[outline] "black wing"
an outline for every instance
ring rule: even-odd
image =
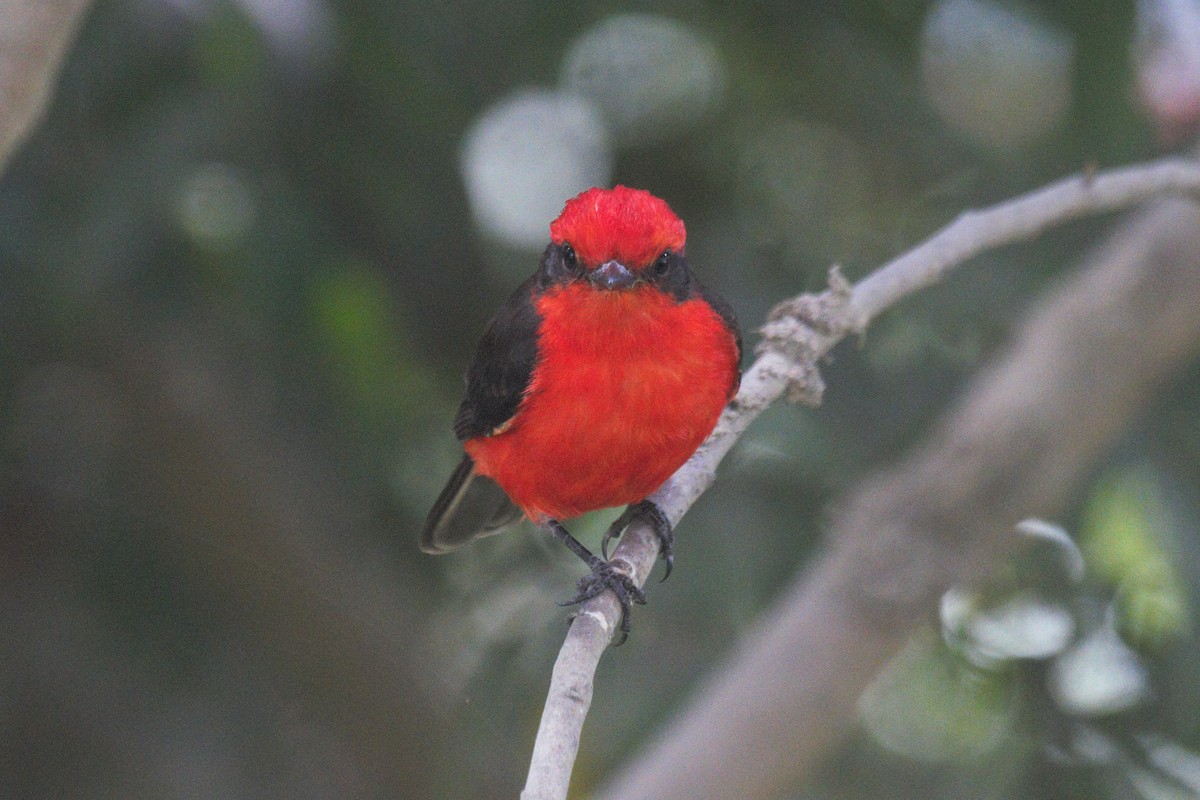
[[[739,369],[743,353],[743,343],[740,328],[731,305],[721,296],[697,282],[693,286],[694,293],[706,301],[721,318],[735,339]]]
[[[541,318],[531,300],[539,278],[535,275],[518,289],[487,326],[466,376],[466,393],[452,426],[457,438],[463,440],[491,434],[504,426],[515,414],[529,384],[537,356],[537,330]],[[499,532],[523,515],[494,481],[476,473],[474,461],[466,454],[435,502],[425,523],[420,540],[421,550],[439,555],[479,537]]]
[[[469,455],[465,455],[436,501],[425,523],[420,540],[420,549],[429,554],[442,554],[482,536],[497,533],[518,520],[523,515],[497,484],[488,478],[475,473],[474,464]]]
[[[510,420],[515,413],[529,384],[537,355],[537,331],[541,319],[532,301],[532,293],[537,284],[537,275],[521,285],[488,325],[466,375],[466,393],[452,426],[459,441],[491,434]]]

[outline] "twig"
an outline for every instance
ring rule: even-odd
[[[861,482],[835,509],[826,553],[811,562],[773,609],[767,612],[709,684],[698,689],[675,723],[600,795],[611,800],[679,800],[701,797],[765,800],[792,790],[851,729],[862,689],[924,619],[950,584],[976,581],[1018,543],[1012,526],[1026,516],[1060,515],[1098,459],[1156,396],[1160,386],[1200,351],[1200,208],[1191,203],[1164,200],[1132,218],[1066,285],[1046,294],[1029,320],[1019,328],[1009,352],[974,378],[961,402],[942,417],[919,448],[890,471]]]
[[[1088,176],[1074,176],[988,209],[967,212],[916,248],[880,268],[852,287],[833,268],[828,289],[819,295],[804,295],[777,306],[764,329],[759,357],[745,373],[738,395],[722,415],[714,432],[691,459],[651,498],[675,524],[714,480],[716,467],[757,415],[786,392],[790,399],[819,403],[823,388],[817,364],[846,334],[861,333],[874,317],[911,293],[935,283],[952,268],[986,249],[1027,239],[1055,225],[1081,217],[1117,210],[1163,194],[1200,195],[1200,166],[1191,161],[1174,158]],[[565,798],[583,723],[590,705],[595,670],[619,620],[619,607],[610,592],[586,602],[569,630],[557,660],[532,755],[522,800],[559,800]],[[612,557],[625,563],[638,584],[643,585],[657,557],[657,540],[648,526],[634,525],[627,531]]]

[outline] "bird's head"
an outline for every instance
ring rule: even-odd
[[[592,188],[569,200],[560,215],[550,226],[552,256],[560,261],[563,270],[574,270],[601,289],[629,288],[654,277],[656,272],[664,275],[682,255],[686,239],[685,225],[672,211],[666,202],[644,190],[617,186],[612,189]]]

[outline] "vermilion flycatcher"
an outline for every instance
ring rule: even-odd
[[[618,186],[611,190],[593,188],[570,200],[550,227],[551,240],[534,275],[520,286],[487,327],[466,376],[466,394],[452,426],[466,453],[432,508],[420,538],[423,551],[441,554],[483,535],[497,533],[524,515],[562,541],[589,566],[572,604],[612,588],[622,605],[621,633],[627,634],[631,599],[643,604],[644,594],[631,579],[588,550],[563,527],[560,521],[596,509],[631,504],[605,535],[601,552],[638,515],[647,518],[658,534],[669,575],[673,560],[671,527],[664,514],[646,498],[674,473],[708,436],[740,382],[741,335],[730,305],[696,281],[684,256],[685,226],[664,201],[645,191]]]

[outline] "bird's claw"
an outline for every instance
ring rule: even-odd
[[[614,646],[618,646],[624,643],[628,637],[631,628],[630,621],[632,603],[646,604],[646,596],[644,592],[629,575],[614,568],[610,562],[597,560],[592,572],[580,579],[575,597],[558,605],[567,606],[582,603],[611,589],[617,598],[621,608],[621,616],[619,626],[621,636]]]
[[[619,538],[626,528],[637,518],[645,519],[651,526],[660,542],[660,554],[666,565],[664,574],[660,582],[665,581],[672,572],[674,562],[673,539],[673,531],[670,522],[660,508],[650,500],[643,500],[628,507],[608,529],[602,538],[601,549],[604,559],[608,558],[608,547],[611,540]]]

